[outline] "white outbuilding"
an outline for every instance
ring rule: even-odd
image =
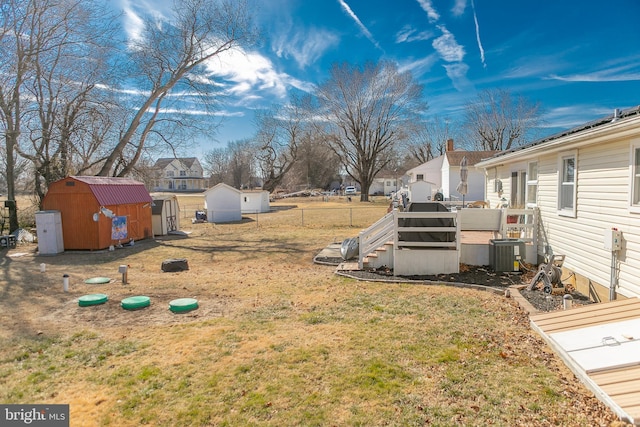
[[[241,212],[248,214],[260,213],[269,212],[270,210],[269,192],[265,190],[243,190],[241,198]]]
[[[180,210],[178,200],[176,195],[152,195],[153,200],[152,207],[152,228],[155,236],[166,235],[171,232],[179,230],[180,226]]]
[[[207,213],[207,218],[208,222],[218,223],[238,221],[242,219],[241,201],[242,195],[241,191],[223,183],[220,183],[209,189],[204,194],[204,207]]]

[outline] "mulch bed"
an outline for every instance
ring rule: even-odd
[[[531,266],[524,266],[520,273],[505,273],[495,272],[488,266],[472,266],[462,264],[459,273],[449,274],[410,276],[394,276],[392,269],[382,268],[377,269],[348,271],[348,276],[360,280],[404,282],[465,284],[505,290],[510,287],[517,287],[524,298],[537,310],[545,312],[563,309],[564,296],[568,294],[572,296],[572,302],[573,306],[592,304],[588,297],[568,286],[563,289],[555,289],[551,295],[546,294],[542,288],[542,283],[538,283],[532,291],[526,289],[538,270]],[[317,258],[313,260],[319,263],[338,266],[343,260],[339,258],[330,258]]]

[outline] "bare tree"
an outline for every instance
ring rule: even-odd
[[[31,162],[37,180],[43,173],[51,177],[58,176],[67,172],[72,149],[67,143],[77,123],[75,119],[84,106],[94,82],[88,77],[100,61],[97,39],[108,38],[107,27],[102,27],[100,32],[89,28],[90,22],[98,22],[94,3],[80,0],[4,0],[0,9],[0,40],[2,44],[0,51],[0,129],[4,137],[5,149],[5,173],[8,199],[15,200],[16,190],[16,167],[21,156]],[[10,230],[18,227],[16,209],[13,205],[10,209]],[[100,13],[100,22],[108,22],[108,15]]]
[[[329,79],[317,89],[317,95],[327,122],[327,142],[339,157],[347,174],[361,185],[361,201],[367,201],[369,189],[377,173],[386,167],[392,156],[385,156],[386,152],[393,150],[397,143],[406,140],[413,125],[418,122],[421,113],[426,110],[426,104],[422,98],[422,87],[416,83],[409,72],[400,72],[395,64],[388,62],[383,62],[376,64],[368,63],[362,68],[346,64],[333,66]]]
[[[143,33],[138,39],[131,41],[130,48],[132,72],[139,76],[139,89],[146,90],[145,95],[119,140],[105,161],[98,175],[111,175],[124,176],[129,173],[144,151],[147,138],[154,133],[161,141],[170,142],[169,138],[158,132],[156,127],[160,121],[173,119],[163,114],[163,107],[170,98],[171,92],[181,86],[198,95],[190,98],[206,109],[213,104],[209,95],[214,94],[217,87],[204,70],[207,63],[223,53],[253,41],[255,34],[251,22],[249,9],[245,0],[176,0],[174,4],[172,22],[158,22],[157,17],[147,17]],[[176,126],[185,125],[178,118],[172,124]],[[124,156],[127,148],[131,154]]]
[[[228,143],[229,157],[229,165],[230,181],[229,185],[239,189],[247,187],[251,187],[252,180],[254,176],[256,156],[256,148],[254,143],[249,140],[241,140]]]
[[[532,136],[528,133],[538,126],[541,120],[540,107],[538,103],[533,104],[523,97],[519,96],[514,98],[508,90],[500,89],[484,90],[478,94],[477,99],[467,104],[465,114],[465,127],[467,132],[476,145],[476,149],[483,150],[507,150],[513,147],[521,145],[526,142],[526,138]]]
[[[256,161],[258,149],[255,143],[248,139],[233,141],[228,142],[226,147],[220,147],[210,150],[204,154],[202,161],[205,172],[210,175],[210,182],[212,186],[219,183],[224,183],[238,189],[253,187],[255,183],[255,179]]]
[[[5,176],[7,188],[7,199],[15,201],[16,191],[15,183],[16,149],[22,128],[23,100],[22,88],[24,83],[29,77],[31,59],[35,54],[38,48],[37,37],[23,37],[29,29],[29,19],[37,20],[39,16],[35,1],[7,0],[0,9],[0,40],[2,47],[0,51],[0,107],[5,149]],[[17,210],[13,207],[9,211],[9,228],[11,232],[18,228]]]
[[[205,153],[202,160],[203,166],[206,172],[210,177],[212,185],[225,182],[230,175],[229,170],[230,158],[228,149],[220,147],[217,147]]]
[[[287,188],[294,189],[306,188],[307,189],[329,189],[332,183],[340,183],[340,160],[334,152],[325,144],[321,134],[317,134],[312,132],[306,132],[298,143],[296,162],[288,172],[286,178]]]
[[[109,125],[114,103],[107,100],[107,93],[98,89],[97,81],[107,81],[109,57],[114,51],[112,22],[104,11],[93,6],[91,2],[77,0],[39,5],[47,12],[32,30],[39,34],[49,32],[49,39],[43,41],[40,51],[31,57],[30,64],[32,68],[31,77],[23,86],[30,101],[25,113],[24,127],[29,132],[22,144],[16,146],[18,153],[33,164],[34,176],[34,190],[39,201],[43,198],[50,183],[76,172],[82,150],[89,145],[82,142],[95,126],[102,128]],[[103,143],[105,139],[91,140],[94,150]]]
[[[415,131],[410,137],[406,144],[406,148],[417,161],[421,164],[441,155],[446,151],[446,141],[450,139],[458,139],[455,125],[448,119],[443,119],[436,116],[429,120],[417,123]]]
[[[269,111],[263,111],[257,115],[258,130],[256,140],[259,148],[258,157],[258,164],[262,173],[263,183],[262,188],[271,192],[281,185],[286,174],[293,166],[297,158],[299,146],[303,138],[309,137],[310,126],[308,120],[310,110],[308,106],[310,101],[309,97],[301,98],[293,96],[287,106],[275,107]]]

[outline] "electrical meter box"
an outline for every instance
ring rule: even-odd
[[[604,249],[611,251],[617,251],[621,250],[622,240],[622,232],[615,228],[609,229],[604,229]]]

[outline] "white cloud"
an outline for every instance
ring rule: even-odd
[[[445,64],[444,67],[446,70],[447,75],[451,81],[454,87],[459,91],[465,91],[471,89],[472,85],[466,76],[469,69],[468,65],[461,62],[459,63]]]
[[[145,0],[119,0],[119,9],[123,11],[122,20],[123,28],[127,36],[130,41],[140,41],[142,37],[144,21],[140,16],[151,16],[159,23],[167,21],[172,14],[171,7],[171,2],[164,0],[147,1]]]
[[[213,75],[223,79],[226,83],[226,92],[230,95],[238,97],[245,97],[263,94],[269,97],[285,98],[289,87],[294,87],[303,90],[310,90],[313,86],[309,83],[294,78],[287,74],[276,71],[271,61],[261,54],[254,52],[245,52],[238,49],[225,52],[207,62],[207,70]]]
[[[434,8],[431,0],[417,0],[422,9],[426,12],[430,22],[435,22],[439,20],[440,16],[438,12]]]
[[[287,58],[293,57],[300,67],[303,68],[319,60],[326,51],[339,44],[339,38],[336,34],[324,29],[310,28],[305,30],[286,30],[282,31],[274,37],[273,49],[278,56]]]
[[[442,59],[448,62],[458,62],[463,60],[465,54],[464,47],[457,43],[453,34],[448,31],[444,26],[441,25],[437,27],[442,31],[443,34],[432,42],[433,47],[438,53]]]
[[[123,28],[129,40],[138,41],[142,40],[142,35],[144,23],[141,17],[134,11],[129,2],[125,0],[122,5],[123,15],[122,22]]]
[[[461,16],[464,12],[466,8],[467,2],[466,0],[455,0],[455,3],[453,9],[452,7],[452,12],[454,16]],[[472,4],[473,2],[473,0],[472,0]]]
[[[400,65],[399,70],[400,72],[409,71],[415,76],[419,76],[429,71],[438,59],[437,55],[434,53],[424,58],[406,63]]]
[[[588,73],[567,75],[562,76],[557,74],[552,74],[547,78],[554,80],[558,80],[566,82],[604,82],[627,81],[640,81],[640,71],[637,70],[638,66],[628,65],[600,70]],[[634,71],[633,68],[637,68]]]
[[[338,1],[343,9],[354,21],[359,28],[361,32],[366,36],[375,47],[381,50],[383,50],[370,32],[348,5],[344,0],[338,0]]]
[[[244,112],[240,111],[233,112],[226,110],[210,111],[204,110],[188,109],[178,109],[166,108],[164,109],[160,108],[160,114],[176,114],[197,115],[202,116],[225,117],[244,117]]]
[[[396,37],[396,43],[401,43],[428,40],[434,37],[433,32],[429,31],[425,31],[417,32],[417,30],[409,25],[405,25],[401,30],[397,32]]]
[[[612,109],[604,107],[592,105],[572,105],[572,106],[552,108],[546,111],[542,118],[543,125],[540,127],[568,129],[582,125],[594,119],[604,117],[612,113]]]

